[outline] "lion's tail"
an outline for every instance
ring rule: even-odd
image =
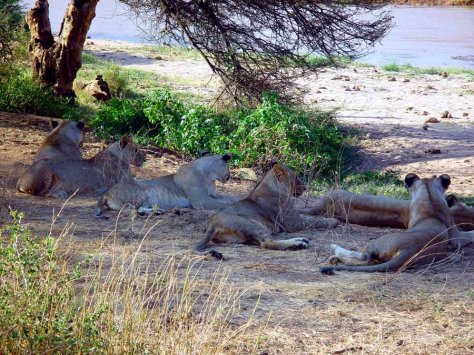
[[[343,271],[366,272],[384,272],[396,270],[402,267],[413,255],[410,252],[404,251],[392,259],[386,262],[380,264],[363,266],[338,265],[334,266],[325,266],[320,268],[320,272],[323,274],[331,274],[335,271]]]
[[[224,258],[222,254],[214,250],[204,251],[207,247],[213,236],[215,232],[215,225],[210,225],[207,230],[204,238],[195,245],[194,250],[200,254],[204,254],[215,258],[221,260],[225,259]]]

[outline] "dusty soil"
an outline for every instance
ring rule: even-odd
[[[359,143],[358,159],[354,168],[361,170],[393,170],[399,172],[401,177],[410,172],[415,172],[424,176],[447,173],[452,177],[452,191],[462,195],[474,195],[474,77],[466,75],[434,75],[384,72],[381,68],[358,66],[324,69],[317,75],[312,75],[301,79],[299,84],[306,92],[304,100],[307,105],[336,111],[336,118],[341,124],[358,128],[363,133]],[[91,53],[119,63],[124,66],[152,72],[177,80],[179,89],[203,95],[212,96],[218,93],[219,81],[212,73],[204,61],[197,59],[186,59],[170,56],[159,56],[135,50],[140,45],[119,41],[94,40],[85,47]],[[445,111],[450,112],[451,118],[441,118]],[[439,123],[424,123],[430,119],[437,119]]]
[[[429,354],[465,354],[474,353],[474,247],[469,247],[443,263],[398,274],[361,274],[339,273],[334,276],[322,276],[316,271],[329,255],[329,244],[336,243],[359,250],[369,240],[389,232],[385,229],[369,228],[352,225],[342,225],[333,230],[319,231],[308,230],[297,234],[310,239],[310,249],[290,252],[263,250],[257,247],[241,245],[227,245],[217,246],[227,259],[220,265],[216,260],[202,260],[200,273],[203,283],[218,266],[229,273],[228,282],[233,286],[246,291],[241,300],[241,316],[233,320],[240,323],[256,309],[256,318],[269,321],[264,330],[267,343],[262,345],[261,353],[278,354],[360,353],[373,354],[416,353]],[[110,220],[96,220],[91,216],[97,197],[74,197],[68,201],[28,196],[17,192],[14,187],[17,179],[31,162],[33,155],[47,131],[47,125],[36,117],[0,114],[0,209],[0,224],[8,221],[7,206],[25,212],[25,221],[37,235],[59,235],[64,228],[68,228],[78,257],[98,250],[100,243],[106,246],[100,250],[132,249],[158,266],[169,255],[189,255],[189,248],[203,236],[210,211],[183,210],[180,214],[171,213],[146,219],[141,217],[134,220],[128,217],[114,218],[118,215],[112,212]],[[173,171],[184,162],[174,155],[149,154],[146,164],[134,172],[141,177],[150,177]],[[224,192],[244,195],[251,187],[253,183],[232,179],[230,183],[220,187]],[[90,156],[100,149],[101,143],[90,139],[84,145],[85,155]],[[301,203],[310,203],[314,197],[306,196]],[[50,222],[61,210],[58,221]]]

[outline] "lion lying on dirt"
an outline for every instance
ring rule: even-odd
[[[450,211],[458,228],[465,231],[469,231],[474,230],[474,207],[467,206],[463,203],[454,195],[450,193],[446,198],[449,208],[450,206]]]
[[[141,166],[145,160],[145,153],[128,137],[123,137],[120,141],[111,144],[90,159],[69,160],[71,159],[53,160],[49,159],[36,162],[21,176],[17,184],[17,189],[22,192],[33,195],[42,196],[50,196],[64,198],[75,192],[102,194],[118,182],[134,180],[129,165]]]
[[[363,194],[356,194],[343,190],[334,190],[327,193],[319,199],[312,207],[303,209],[299,212],[306,214],[313,215],[323,215],[336,218],[342,221],[367,226],[389,227],[396,228],[407,228],[409,220],[409,213],[410,201],[397,199],[392,197]],[[448,195],[447,199],[450,212],[453,217],[455,223],[459,229],[467,231],[474,230],[474,208],[465,205],[461,202],[453,195]]]
[[[196,160],[179,168],[176,173],[149,180],[138,180],[131,182],[117,184],[101,197],[98,202],[95,216],[100,217],[103,211],[107,208],[114,210],[119,210],[126,205],[131,205],[138,209],[138,213],[151,213],[153,209],[168,210],[175,208],[218,209],[237,201],[238,197],[219,195],[216,188],[215,181],[228,182],[230,175],[228,160],[232,158],[230,154],[218,155],[207,154]]]
[[[383,236],[370,243],[362,253],[355,252],[333,245],[336,254],[330,258],[330,262],[341,262],[347,265],[325,266],[320,268],[321,273],[331,274],[336,270],[371,272],[398,270],[403,268],[410,264],[429,263],[446,256],[450,248],[450,230],[454,226],[444,194],[450,184],[450,177],[445,174],[437,178],[427,178],[421,179],[415,174],[410,173],[405,178],[405,183],[411,193],[411,200],[409,210],[409,221],[407,231],[394,233]]]
[[[329,228],[336,226],[338,221],[331,218],[316,218],[308,216],[301,216],[296,210],[294,197],[299,197],[306,189],[305,185],[300,181],[295,173],[279,164],[275,163],[272,167],[257,184],[253,190],[246,198],[227,207],[211,217],[204,239],[196,245],[195,250],[199,252],[203,251],[211,241],[218,243],[227,242],[249,243],[259,245],[266,249],[289,250],[307,249],[309,242],[306,238],[296,238],[284,240],[274,240],[271,234],[279,232],[298,232],[310,227]],[[222,258],[221,254],[211,250],[210,254],[218,258]]]
[[[73,159],[75,160],[82,159],[80,148],[82,146],[84,122],[64,121],[59,124],[54,120],[50,123],[52,123],[53,130],[49,133],[42,143],[33,160],[34,163],[40,160],[47,159]]]

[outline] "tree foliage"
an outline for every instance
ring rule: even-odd
[[[22,13],[21,0],[0,0],[0,61],[4,61],[10,58],[12,54],[12,50],[11,46],[12,42],[16,39],[16,31],[20,25],[22,21]]]
[[[295,77],[300,76],[302,70],[315,70],[307,62],[307,54],[312,53],[322,54],[332,59],[337,56],[356,58],[363,54],[387,33],[391,25],[391,16],[380,8],[384,3],[364,0],[333,1],[299,0],[276,1],[246,0],[121,0],[141,22],[145,24],[146,32],[154,39],[170,38],[177,43],[190,45],[200,52],[214,73],[220,76],[224,84],[224,91],[237,101],[247,100],[260,102],[263,91],[273,91],[283,95],[288,95]],[[301,70],[289,70],[288,67],[297,67]]]

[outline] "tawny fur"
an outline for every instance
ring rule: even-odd
[[[19,191],[33,195],[57,197],[66,197],[75,192],[101,194],[117,183],[123,181],[133,181],[130,165],[141,166],[145,160],[145,154],[129,137],[125,137],[119,142],[113,143],[90,159],[84,159],[72,160],[68,159],[58,160],[41,160],[33,164],[18,181],[17,186]]]
[[[449,175],[443,175],[437,178],[421,179],[414,174],[408,174],[405,181],[411,192],[411,200],[409,210],[409,221],[407,231],[388,234],[370,243],[359,256],[348,257],[335,255],[330,259],[339,261],[347,265],[321,267],[321,273],[331,273],[336,270],[371,272],[397,270],[401,269],[409,264],[412,265],[431,262],[445,257],[451,248],[449,244],[451,237],[450,233],[453,227],[453,223],[444,194],[450,183]]]
[[[367,226],[373,226],[399,228],[407,228],[409,221],[409,215],[410,201],[393,198],[392,197],[363,194],[354,194],[344,190],[333,190],[318,199],[314,205],[309,208],[301,209],[300,213],[311,215],[322,215],[328,217],[333,217],[345,222]],[[458,229],[465,231],[474,231],[474,208],[465,205],[452,195],[447,199],[453,201],[449,206],[451,215]],[[461,233],[464,239],[470,238],[473,233]]]
[[[338,224],[337,220],[329,218],[317,218],[299,215],[295,207],[295,198],[301,195],[306,189],[294,172],[276,163],[265,175],[246,198],[227,207],[211,217],[204,239],[198,243],[195,249],[202,252],[210,242],[220,243],[231,242],[255,244],[267,249],[289,250],[306,249],[309,243],[306,238],[295,238],[287,240],[274,240],[272,234],[280,232],[298,232],[310,227],[323,228],[331,228]]]
[[[206,155],[194,161],[179,168],[176,173],[149,180],[139,180],[115,185],[100,198],[97,205],[95,216],[99,217],[105,209],[119,210],[125,205],[135,206],[140,212],[149,213],[154,209],[169,210],[175,208],[214,209],[220,209],[238,200],[236,196],[225,196],[218,194],[214,181],[228,182],[230,175],[229,167],[227,162],[230,158],[230,154],[222,155]]]
[[[84,125],[82,122],[64,121],[58,125],[56,121],[53,121],[53,125],[54,129],[47,135],[34,157],[33,162],[45,159],[73,159],[75,160],[82,159],[80,148],[83,140],[83,131]]]

